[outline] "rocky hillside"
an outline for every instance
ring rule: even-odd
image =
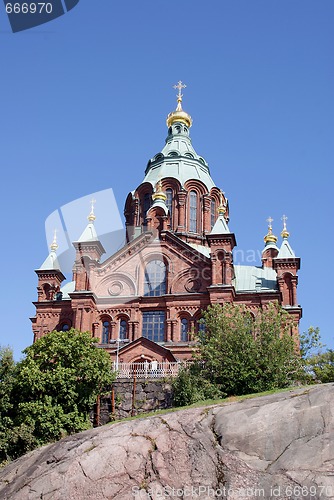
[[[37,450],[8,465],[0,474],[0,498],[11,500],[49,499],[58,500],[115,499],[119,500],[142,499],[184,498],[265,499],[323,499],[334,498],[334,384],[327,384],[206,408],[190,409],[167,414],[109,425],[72,436]]]

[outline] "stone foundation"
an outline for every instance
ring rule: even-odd
[[[171,408],[173,399],[172,388],[171,383],[157,380],[136,380],[135,387],[132,381],[125,381],[118,381],[114,382],[109,395],[100,398],[100,408],[96,405],[94,410],[95,416],[94,420],[96,425],[102,425],[111,421],[160,409]],[[112,397],[112,388],[114,392],[114,397]]]

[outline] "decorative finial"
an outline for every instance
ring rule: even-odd
[[[285,215],[283,215],[281,219],[283,222],[283,231],[282,229],[281,235],[283,239],[287,239],[289,237],[290,233],[287,231],[286,222],[288,219],[289,218]]]
[[[183,99],[182,89],[188,87],[179,80],[178,84],[173,86],[174,89],[178,90],[178,94],[176,95],[177,99],[177,105],[176,110],[168,114],[167,121],[167,126],[170,127],[173,123],[180,122],[184,124],[188,127],[191,127],[192,123],[192,117],[182,109],[182,97]]]
[[[226,212],[226,202],[223,201],[223,200],[225,193],[222,191],[221,190],[219,194],[220,198],[220,204],[218,208],[218,215],[223,217]]]
[[[94,206],[96,202],[97,201],[93,198],[91,201],[91,211],[88,217],[87,217],[90,222],[94,222],[96,219],[96,217],[94,213]]]
[[[268,222],[268,232],[266,236],[264,238],[265,243],[275,243],[277,242],[277,238],[272,232],[272,225],[273,219],[270,215],[266,221]]]
[[[176,109],[177,111],[181,111],[182,109],[182,97],[183,99],[182,89],[186,88],[187,86],[180,81],[179,80],[178,84],[173,86],[174,89],[178,89],[178,94],[176,95],[178,104]]]
[[[162,182],[160,178],[156,184],[155,191],[152,196],[153,201],[157,200],[161,200],[165,202],[167,198],[166,194],[163,191],[162,186]]]
[[[56,252],[57,248],[58,250],[59,245],[57,243],[57,229],[54,229],[54,235],[53,240],[50,246],[51,251]]]

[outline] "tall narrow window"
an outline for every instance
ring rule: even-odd
[[[144,219],[146,219],[147,213],[151,205],[151,195],[149,193],[145,193],[143,201],[143,215]]]
[[[145,269],[144,295],[147,296],[158,296],[166,294],[166,267],[163,261],[159,260],[153,260],[148,263]]]
[[[142,337],[146,338],[155,342],[163,342],[165,339],[165,315],[164,311],[151,311],[147,312],[143,312],[143,322]]]
[[[166,189],[166,194],[167,198],[166,201],[166,205],[169,211],[170,218],[170,222],[171,228],[172,230],[172,225],[173,225],[172,221],[173,215],[173,209],[172,205],[173,197],[173,192],[171,188],[167,188],[169,189]]]
[[[182,318],[181,321],[181,341],[185,342],[188,341],[188,321],[186,318]]]
[[[189,230],[192,232],[197,232],[197,195],[196,191],[190,191],[189,197],[189,207],[190,211],[189,222]]]
[[[216,205],[215,200],[211,200],[211,229],[212,229],[216,221]]]
[[[104,321],[102,325],[102,342],[103,344],[107,344],[109,340],[110,324],[110,322],[108,321]]]
[[[123,318],[120,322],[119,327],[119,339],[121,339],[123,340],[128,338],[128,324],[126,320],[124,319]]]

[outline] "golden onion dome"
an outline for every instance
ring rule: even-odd
[[[192,124],[192,119],[190,115],[182,109],[182,101],[183,95],[181,92],[183,88],[186,88],[186,85],[183,84],[181,80],[172,88],[178,89],[177,100],[177,106],[176,110],[168,114],[166,122],[168,127],[177,122],[181,122],[190,128]]]
[[[272,233],[272,224],[273,220],[270,216],[267,220],[268,224],[268,232],[266,236],[264,237],[264,241],[266,244],[269,243],[276,243],[278,238]]]
[[[153,201],[160,200],[165,202],[167,199],[167,197],[165,193],[163,192],[162,187],[162,182],[163,181],[159,180],[156,185],[155,191],[152,195],[152,197]]]

